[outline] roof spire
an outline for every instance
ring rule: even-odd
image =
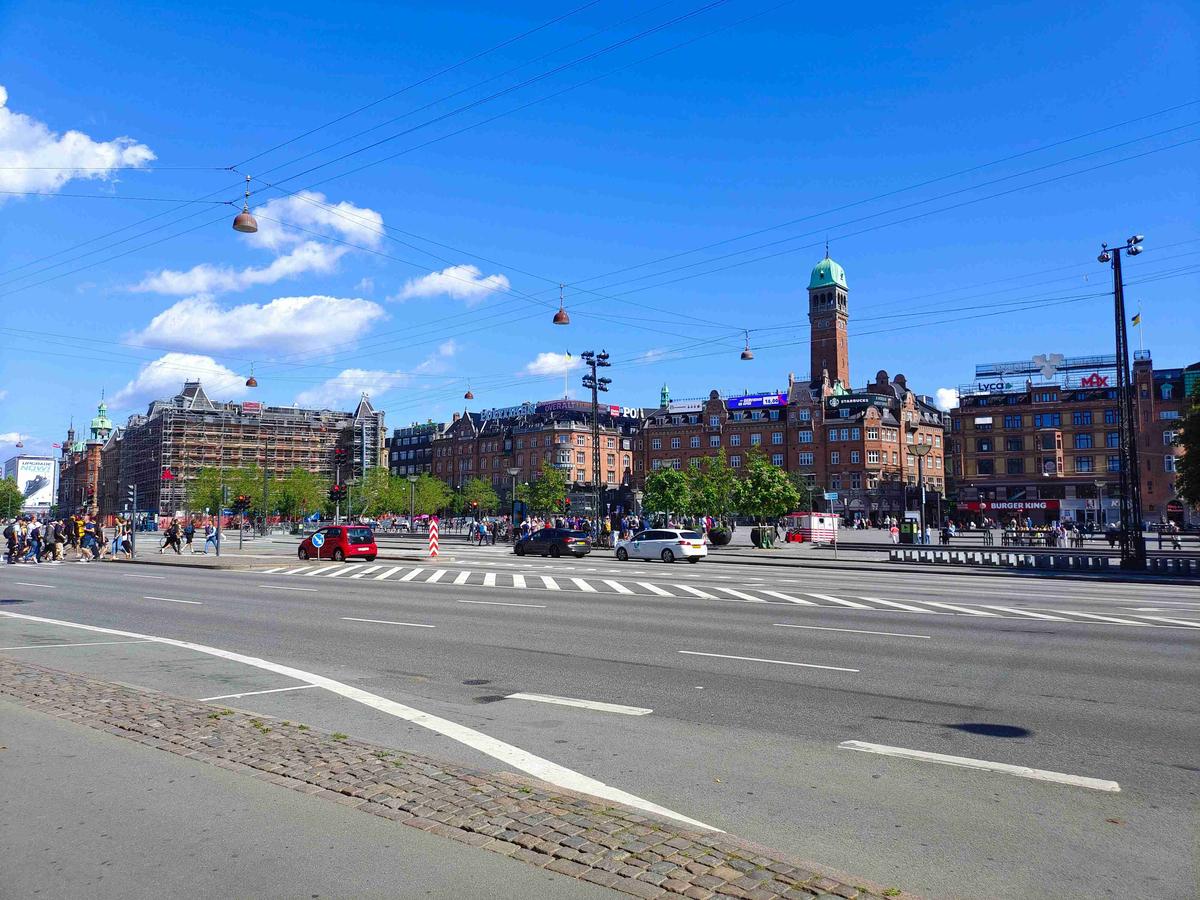
[[[830,258],[829,247],[829,240],[826,236],[825,243],[825,258],[828,259]]]

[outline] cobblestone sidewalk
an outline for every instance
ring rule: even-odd
[[[671,823],[505,773],[487,773],[310,729],[304,725],[251,715],[0,658],[0,695],[39,711],[306,793],[323,797],[422,830],[642,898],[672,897],[811,900],[815,898],[877,898],[898,893],[825,876],[764,848],[721,834],[693,832]]]

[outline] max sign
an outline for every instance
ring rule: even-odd
[[[1094,373],[1080,379],[1080,385],[1083,387],[1109,387],[1109,376],[1103,376],[1098,373]]]

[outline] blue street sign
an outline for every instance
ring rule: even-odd
[[[311,541],[312,545],[316,548],[321,548],[325,542],[325,538],[323,534],[319,532],[312,534]]]
[[[823,496],[825,500],[829,501],[833,501],[837,500],[839,496],[837,492],[825,492]]]

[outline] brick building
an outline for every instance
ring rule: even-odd
[[[401,477],[433,472],[433,443],[445,430],[446,424],[430,422],[416,423],[407,427],[394,429],[392,436],[386,442],[388,466],[391,475]]]
[[[1061,520],[1105,524],[1119,520],[1119,488],[1120,466],[1115,355],[1067,358],[1052,353],[1023,361],[977,365],[975,380],[959,387],[960,404],[952,413],[951,455],[957,486],[957,506],[967,514],[988,515],[1002,521],[1015,517],[1040,523]],[[1170,519],[1183,523],[1188,515],[1175,493],[1175,463],[1182,450],[1172,444],[1190,392],[1200,381],[1200,362],[1183,369],[1155,370],[1149,351],[1138,351],[1132,363],[1143,514],[1147,523]]]
[[[749,453],[761,452],[775,465],[800,475],[817,493],[838,492],[837,508],[848,517],[876,521],[919,505],[912,492],[921,469],[927,491],[927,518],[936,520],[939,498],[945,491],[944,449],[945,417],[928,396],[914,393],[901,373],[892,378],[883,370],[857,390],[850,386],[848,283],[843,268],[827,256],[812,269],[809,286],[810,364],[815,377],[788,376],[787,390],[733,394],[712,390],[706,398],[671,401],[665,389],[658,410],[649,413],[635,448],[645,459],[644,471],[635,467],[635,474],[667,467],[679,469],[700,464],[724,448],[731,468],[742,469]],[[911,448],[924,443],[930,448],[921,462]]]
[[[101,493],[101,463],[103,447],[113,432],[113,422],[108,418],[106,405],[102,399],[98,406],[96,415],[91,421],[86,439],[77,439],[73,424],[69,426],[65,440],[62,444],[57,497],[58,514],[64,516],[74,513],[95,514],[99,508]]]
[[[174,516],[188,511],[187,488],[202,468],[258,466],[280,479],[299,467],[324,478],[333,478],[333,448],[342,446],[349,451],[349,471],[342,470],[343,480],[360,476],[365,469],[381,465],[383,458],[384,413],[374,410],[365,395],[354,412],[276,407],[253,401],[237,403],[210,400],[199,381],[186,383],[176,397],[151,402],[146,413],[131,415],[123,427],[114,429],[103,407],[92,423],[91,436],[87,442],[74,442],[73,428],[64,447],[63,469],[69,476],[60,480],[60,504],[66,503],[85,483],[96,491],[92,509],[109,516],[125,511],[130,484],[137,487],[138,511],[156,516]]]
[[[489,480],[501,498],[511,498],[512,479],[509,468],[520,470],[516,477],[518,484],[534,480],[546,462],[566,472],[569,493],[573,498],[573,509],[590,512],[593,454],[599,454],[602,486],[608,504],[627,507],[635,476],[634,442],[642,426],[641,411],[602,405],[600,417],[600,447],[593,446],[590,402],[563,399],[483,412],[455,414],[450,424],[432,440],[432,473],[456,488],[475,476]]]

